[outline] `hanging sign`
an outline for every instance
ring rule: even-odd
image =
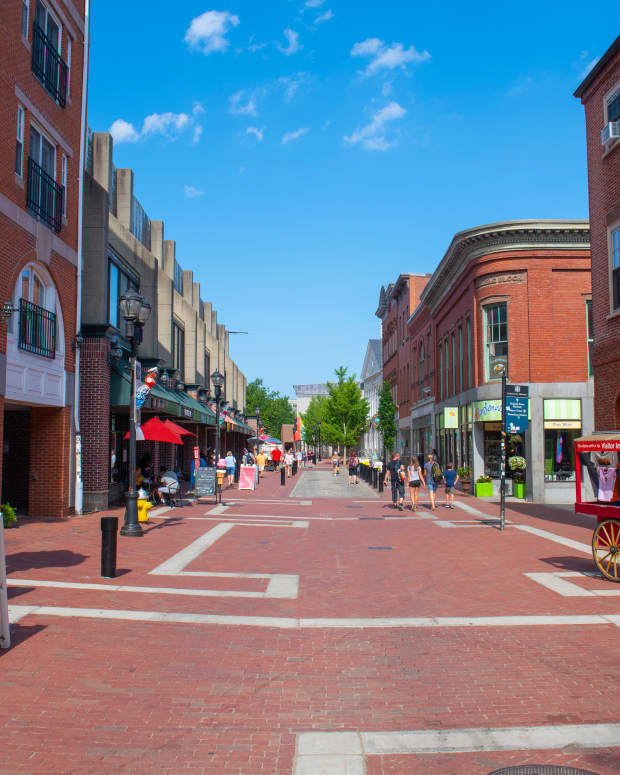
[[[444,428],[449,429],[454,429],[458,428],[458,408],[454,407],[444,407]]]

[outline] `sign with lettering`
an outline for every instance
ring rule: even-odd
[[[256,483],[257,471],[255,466],[242,466],[240,468],[239,485],[239,489],[254,490],[256,487]]]
[[[506,385],[506,403],[505,426],[506,432],[514,434],[526,431],[528,427],[528,420],[529,398],[528,400],[529,388],[527,385],[511,385]]]
[[[202,496],[215,495],[216,474],[216,469],[211,467],[201,467],[196,469],[195,474],[195,492],[198,497]]]

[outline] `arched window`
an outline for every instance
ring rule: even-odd
[[[48,272],[42,265],[31,263],[23,268],[14,289],[13,305],[18,311],[10,317],[8,332],[19,350],[49,359],[54,359],[64,354],[64,333],[57,293],[53,282]]]

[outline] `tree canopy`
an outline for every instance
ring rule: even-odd
[[[355,375],[347,376],[347,369],[342,366],[334,370],[338,381],[334,383],[327,382],[328,394],[324,404],[323,424],[321,434],[325,441],[335,445],[343,445],[345,457],[348,448],[355,446],[368,425],[369,404],[363,397]]]
[[[280,438],[282,424],[289,424],[295,422],[295,413],[290,404],[287,396],[283,396],[277,391],[268,389],[260,377],[247,384],[246,397],[246,406],[249,415],[255,414],[257,409],[260,411],[261,424],[270,435]]]
[[[384,448],[390,452],[393,450],[396,434],[396,424],[395,419],[396,411],[396,407],[393,400],[391,381],[384,381],[379,392],[379,405],[378,409],[379,429],[382,435]]]

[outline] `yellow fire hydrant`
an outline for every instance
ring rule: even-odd
[[[138,522],[148,522],[149,520],[148,512],[153,508],[153,504],[149,501],[145,499],[137,499],[138,515]]]

